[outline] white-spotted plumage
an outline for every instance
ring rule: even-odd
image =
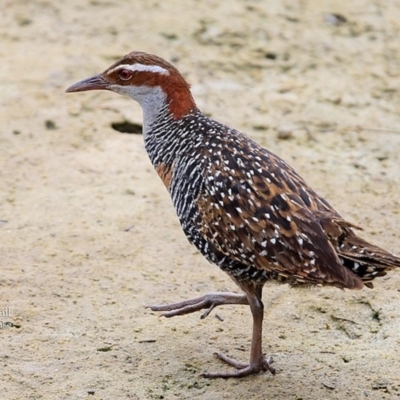
[[[179,219],[186,236],[209,261],[217,265],[231,276],[246,294],[242,295],[230,293],[214,293],[195,299],[170,305],[150,307],[170,317],[205,309],[204,318],[214,307],[224,304],[248,304],[253,314],[253,333],[251,354],[249,364],[240,363],[218,352],[220,359],[235,367],[238,371],[203,374],[207,377],[238,377],[267,370],[273,373],[272,360],[263,356],[261,345],[262,322],[263,318],[262,288],[266,281],[273,280],[303,286],[311,285],[358,289],[365,285],[371,287],[373,279],[400,265],[400,258],[360,238],[355,232],[358,227],[344,220],[327,201],[313,191],[288,164],[241,133],[207,117],[197,109],[187,83],[175,67],[159,57],[139,52],[132,52],[100,74],[71,86],[68,91],[104,89],[127,95],[140,103],[143,109],[145,146],[152,163],[169,191]]]

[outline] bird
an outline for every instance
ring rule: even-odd
[[[360,227],[345,220],[323,197],[316,193],[288,163],[241,132],[206,116],[197,106],[188,83],[176,67],[159,56],[134,50],[101,73],[73,84],[65,92],[79,92],[93,90],[106,90],[127,96],[139,103],[143,112],[143,133],[145,148],[154,167],[170,195],[182,228],[188,239],[208,261],[217,266],[231,277],[242,293],[214,292],[189,300],[163,305],[152,305],[150,309],[168,318],[205,310],[200,318],[206,318],[215,307],[228,304],[249,305],[253,322],[249,362],[238,361],[222,353],[215,353],[217,358],[233,367],[226,371],[203,372],[204,378],[238,378],[266,371],[275,374],[272,357],[264,355],[262,349],[262,331],[264,311],[261,293],[266,282],[271,281],[288,284],[295,287],[326,286],[356,290],[373,286],[373,280],[400,266],[400,258],[360,237],[356,232]]]

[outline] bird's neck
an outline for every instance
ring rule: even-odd
[[[144,93],[142,97],[140,94],[136,94],[135,98],[140,104],[142,108],[143,112],[143,133],[145,140],[149,133],[156,124],[161,120],[165,118],[165,110],[167,107],[167,97],[163,90],[159,87],[153,87],[150,92]]]
[[[159,109],[156,118],[150,114],[144,117],[148,122],[143,125],[145,146],[150,159],[156,168],[159,164],[172,165],[175,160],[188,152],[197,142],[201,141],[201,134],[194,129],[193,120],[195,121],[198,115],[202,115],[198,109],[191,110],[190,113],[179,119],[175,119],[171,111],[168,103],[164,103],[164,105]],[[152,119],[150,123],[150,116]]]

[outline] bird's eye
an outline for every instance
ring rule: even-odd
[[[124,80],[128,80],[132,77],[133,73],[133,72],[127,69],[121,69],[118,74],[121,79]]]

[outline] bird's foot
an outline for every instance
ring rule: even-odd
[[[195,312],[203,309],[207,310],[201,315],[201,319],[207,317],[214,308],[220,305],[229,304],[243,304],[248,305],[248,301],[246,295],[226,292],[216,292],[214,293],[210,293],[197,298],[166,305],[162,305],[148,306],[153,311],[158,311],[165,312],[161,315],[168,318],[179,315],[183,315]]]
[[[202,376],[206,378],[239,378],[258,373],[262,371],[268,371],[275,376],[276,371],[274,367],[272,366],[273,360],[272,356],[266,357],[263,356],[257,361],[249,364],[242,362],[236,360],[221,353],[215,353],[215,356],[219,359],[236,368],[236,371],[223,372],[219,372],[203,373]]]

